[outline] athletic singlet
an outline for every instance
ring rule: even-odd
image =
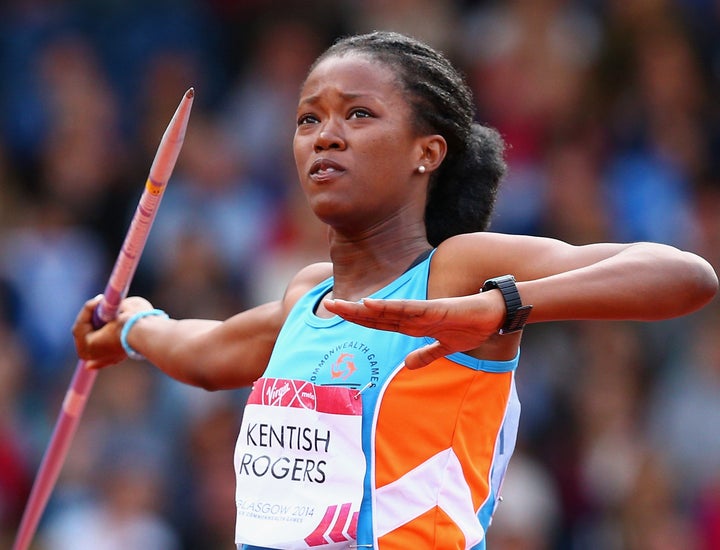
[[[365,328],[348,322],[339,317],[321,318],[314,313],[322,298],[332,290],[333,278],[329,278],[304,295],[294,306],[282,328],[263,378],[303,380],[321,386],[342,386],[362,392],[362,450],[366,460],[362,500],[357,526],[357,547],[390,550],[412,548],[463,548],[477,550],[485,549],[485,534],[498,501],[499,491],[516,439],[520,408],[513,379],[519,356],[509,361],[483,361],[461,353],[452,354],[414,372],[402,367],[404,358],[411,351],[429,343],[433,339]],[[370,297],[385,299],[426,299],[431,255]],[[260,550],[260,546],[238,545],[241,550]]]

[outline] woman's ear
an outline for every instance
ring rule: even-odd
[[[421,150],[421,156],[418,165],[425,167],[423,173],[430,173],[436,170],[445,158],[447,151],[447,144],[445,138],[438,134],[434,134],[422,137]]]

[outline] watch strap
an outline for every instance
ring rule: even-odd
[[[531,305],[523,305],[516,283],[514,276],[510,275],[504,275],[499,277],[488,279],[482,286],[481,292],[496,289],[500,290],[505,302],[506,310],[506,315],[504,323],[499,332],[501,334],[507,334],[519,331],[524,327],[526,323],[533,306]]]

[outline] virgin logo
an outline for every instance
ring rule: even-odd
[[[265,389],[266,404],[273,405],[279,405],[283,404],[283,397],[291,390],[289,382],[285,382],[283,386],[279,387],[272,386]]]
[[[262,405],[286,407],[294,407],[315,410],[317,397],[314,386],[308,382],[296,380],[268,379],[264,379],[264,385],[262,393]]]

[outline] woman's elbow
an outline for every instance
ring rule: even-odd
[[[692,293],[688,292],[688,303],[692,305],[692,310],[700,309],[715,298],[719,289],[719,283],[717,274],[709,262],[695,255],[695,268],[692,272]]]

